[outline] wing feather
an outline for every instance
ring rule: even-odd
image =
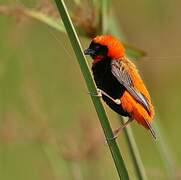
[[[111,67],[112,65],[112,70],[111,70],[113,74],[117,79],[127,90],[138,103],[142,105],[149,114],[151,114],[150,106],[148,102],[148,101],[144,95],[136,90],[133,85],[131,77],[120,60],[118,61],[119,60],[114,60],[113,62],[112,60]]]

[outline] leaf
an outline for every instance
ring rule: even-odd
[[[61,21],[56,18],[46,14],[42,12],[37,10],[33,10],[20,6],[14,6],[0,5],[0,14],[8,16],[10,16],[14,17],[19,20],[20,19],[24,17],[27,17],[32,18],[41,22],[48,25],[49,26],[59,31],[64,32],[65,32],[65,30],[62,21]]]
[[[62,22],[63,21],[57,20],[54,18],[50,16],[44,14],[40,12],[32,10],[24,10],[25,15],[29,17],[33,18],[41,22],[46,24],[51,27],[59,31],[64,32],[65,32],[65,29]]]
[[[109,18],[109,23],[108,28],[109,26],[108,32],[117,37],[121,37],[120,38],[123,42],[123,45],[124,45],[126,49],[126,53],[129,57],[133,58],[137,58],[145,56],[147,54],[142,50],[140,50],[140,49],[126,43],[125,44],[124,42],[126,42],[126,40],[123,34],[117,24],[118,24],[116,20],[116,19],[112,13]]]

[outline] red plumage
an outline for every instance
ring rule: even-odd
[[[90,55],[93,59],[93,64],[92,68],[95,81],[99,89],[103,90],[105,92],[114,99],[120,99],[121,103],[120,105],[114,103],[110,99],[103,95],[103,100],[115,111],[123,116],[127,116],[135,120],[149,130],[156,139],[155,133],[151,126],[151,123],[154,117],[154,108],[151,102],[150,96],[140,76],[136,67],[126,56],[124,47],[120,41],[113,37],[109,35],[102,35],[94,38],[91,43],[86,53]]]

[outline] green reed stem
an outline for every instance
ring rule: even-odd
[[[55,0],[58,9],[65,27],[68,36],[72,46],[83,75],[84,78],[89,92],[93,93],[97,93],[96,87],[91,75],[88,65],[82,50],[81,45],[73,25],[63,0]],[[94,96],[91,96],[91,98],[95,107],[98,116],[105,135],[113,159],[120,179],[123,180],[127,180],[129,179],[127,170],[125,166],[124,162],[116,142],[113,138],[113,133],[110,126],[106,113],[100,100],[100,99]]]
[[[136,176],[137,174],[137,179],[142,180],[147,180],[148,178],[147,179],[145,168],[144,168],[142,160],[140,155],[139,150],[136,143],[132,130],[130,126],[128,126],[124,129],[124,133],[125,135],[126,141],[131,157],[135,170]],[[124,117],[119,118],[125,123],[128,119]]]
[[[176,180],[177,178],[176,179],[176,174],[173,158],[170,150],[168,145],[167,144],[166,140],[165,142],[165,137],[161,127],[158,121],[159,121],[158,117],[156,117],[156,121],[153,124],[153,126],[156,131],[158,137],[157,139],[156,146],[157,144],[157,149],[160,155],[162,160],[162,164],[164,165],[165,171],[167,175],[168,179],[172,180]]]
[[[101,8],[100,9],[101,13],[100,11],[101,21],[101,30],[103,34],[106,34],[108,31],[108,25],[109,11],[109,0],[101,0]]]

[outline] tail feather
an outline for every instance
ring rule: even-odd
[[[157,139],[155,130],[153,128],[150,123],[146,120],[145,121],[146,125],[147,125],[152,136],[155,140]]]

